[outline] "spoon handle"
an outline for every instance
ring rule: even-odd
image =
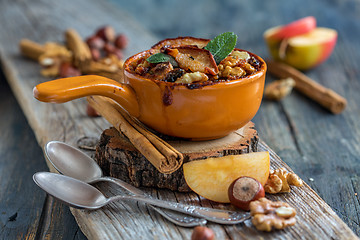
[[[174,202],[169,202],[156,199],[141,197],[143,196],[115,196],[108,199],[107,202],[108,203],[119,200],[133,200],[153,205],[164,208],[183,213],[197,217],[204,218],[212,222],[223,224],[235,224],[240,223],[250,218],[250,214],[246,212],[240,212],[207,208],[198,206],[188,205],[183,204]]]
[[[97,180],[98,181],[105,181],[113,183],[119,186],[124,189],[130,193],[134,195],[148,196],[146,193],[128,183],[125,182],[119,179],[111,177],[105,176],[107,177],[102,177]]]
[[[192,227],[200,225],[204,225],[208,222],[205,219],[201,218],[194,217],[177,212],[166,209],[162,209],[158,207],[150,205],[149,206],[149,207],[156,211],[166,219],[175,224],[185,227]],[[150,196],[144,192],[137,188],[119,179],[111,177],[102,177],[98,180],[101,181],[105,181],[113,183],[121,187],[126,190],[130,193],[134,195],[138,195],[148,197],[150,198]]]

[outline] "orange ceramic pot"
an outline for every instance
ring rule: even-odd
[[[129,58],[124,65],[125,82],[124,84],[99,76],[92,75],[60,79],[39,84],[34,89],[34,95],[38,100],[46,102],[63,102],[90,95],[100,95],[109,97],[116,101],[132,115],[149,127],[163,134],[193,140],[203,140],[220,138],[242,127],[254,117],[259,108],[262,98],[265,80],[266,64],[261,58],[254,55],[261,63],[261,69],[252,75],[235,80],[212,83],[205,82],[197,84],[188,85],[147,79],[134,73],[131,69],[134,62],[144,56],[149,50],[135,55]]]

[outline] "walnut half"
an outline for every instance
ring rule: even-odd
[[[266,85],[264,92],[265,97],[268,99],[272,100],[276,100],[278,101],[290,94],[292,90],[295,85],[295,80],[291,78],[288,78],[284,79],[278,80]]]
[[[286,227],[295,225],[296,221],[295,217],[296,215],[296,210],[286,203],[278,201],[276,202],[271,201],[265,198],[261,198],[261,199],[254,201],[250,203],[250,213],[252,217],[252,223],[258,230],[262,231],[266,231],[270,232],[273,228],[278,229],[283,229]]]
[[[272,170],[271,169],[270,174],[268,179],[264,186],[264,188],[265,192],[273,194],[275,193],[286,192],[290,192],[290,185],[294,186],[299,187],[303,185],[303,181],[295,174],[293,173],[287,172],[285,168],[278,168],[280,169]]]

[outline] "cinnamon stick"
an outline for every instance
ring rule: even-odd
[[[119,131],[129,138],[130,141],[152,164],[156,168],[162,173],[169,174],[174,172],[181,167],[183,160],[183,155],[169,144],[145,128],[139,121],[132,117],[116,103],[112,100],[105,97],[97,96],[92,96],[87,98],[90,105],[100,114],[106,119]]]
[[[292,77],[295,81],[295,88],[310,98],[329,110],[334,114],[338,114],[342,112],[345,108],[347,104],[347,100],[332,90],[321,85],[294,68],[286,64],[270,60],[267,62],[268,72],[279,78],[285,78]]]
[[[92,59],[91,53],[89,48],[88,46],[74,29],[67,29],[65,33],[65,37],[68,48],[73,52],[73,59],[74,65],[82,71],[89,65]]]
[[[44,53],[45,53],[45,48],[44,46],[32,41],[28,39],[22,39],[20,42],[19,47],[20,45],[20,50],[22,54],[23,55],[31,59],[38,61],[39,57]]]

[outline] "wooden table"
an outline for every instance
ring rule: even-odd
[[[360,51],[358,41],[360,36],[359,1],[310,1],[269,1],[265,4],[261,1],[242,2],[218,1],[183,1],[176,3],[157,1],[115,1],[98,3],[98,1],[49,1],[41,0],[26,2],[5,0],[0,3],[0,57],[4,74],[0,76],[0,164],[0,184],[1,230],[0,235],[2,239],[86,239],[66,206],[48,197],[32,182],[31,177],[34,172],[48,170],[40,147],[47,139],[41,139],[38,131],[35,137],[31,129],[36,130],[35,122],[26,106],[31,97],[31,92],[22,95],[9,79],[23,76],[29,63],[20,56],[17,50],[17,43],[21,38],[26,37],[39,42],[63,40],[62,31],[69,27],[75,28],[84,36],[89,35],[97,27],[111,22],[118,31],[127,33],[131,42],[126,56],[146,48],[159,39],[181,35],[190,35],[210,38],[224,31],[233,31],[239,35],[238,47],[243,47],[264,57],[268,55],[262,36],[263,31],[269,27],[287,22],[309,15],[316,16],[318,25],[337,29],[339,34],[338,43],[330,60],[305,74],[332,89],[348,99],[348,107],[341,115],[333,115],[299,93],[295,92],[280,102],[264,101],[254,121],[261,137],[281,158],[325,200],[346,224],[359,236],[360,232],[359,192],[360,168],[360,125],[359,116],[360,112],[359,73]],[[99,134],[75,128],[74,134],[95,136]],[[46,80],[33,71],[34,75],[29,76],[29,85],[36,83],[36,79]],[[62,119],[68,124],[63,128],[71,128],[71,119]],[[47,128],[51,128],[51,117],[44,124]],[[24,62],[27,64],[19,66],[12,64]],[[7,84],[6,79],[11,83],[12,92]],[[66,141],[73,136],[62,136]],[[273,81],[272,77],[268,76],[267,81]],[[84,114],[81,108],[78,114]],[[38,66],[29,64],[34,68]]]

